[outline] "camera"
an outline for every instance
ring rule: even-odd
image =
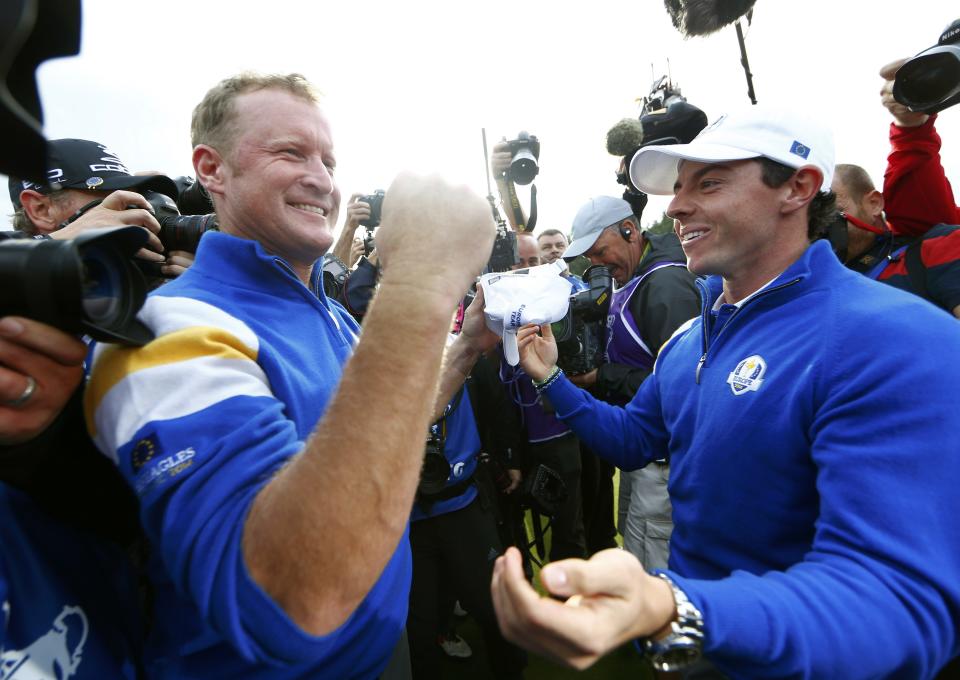
[[[442,439],[432,434],[426,442],[424,458],[418,488],[418,494],[423,497],[436,496],[444,491],[451,473],[451,467],[444,454],[444,445]]]
[[[516,232],[507,228],[505,224],[499,224],[490,257],[485,270],[487,272],[501,272],[511,270],[517,263],[519,258]]]
[[[170,197],[162,193],[146,189],[142,194],[154,210],[155,216],[161,227],[159,238],[164,247],[168,251],[177,250],[195,252],[203,233],[209,230],[217,230],[218,224],[215,212],[201,215],[182,215],[177,203]]]
[[[178,193],[176,204],[180,212],[185,215],[203,215],[214,212],[214,204],[209,194],[203,185],[192,177],[186,176],[181,176],[173,179]]]
[[[540,464],[525,476],[521,493],[521,504],[534,510],[543,516],[554,516],[560,511],[567,499],[568,493],[565,483],[559,473],[546,465]]]
[[[586,288],[571,295],[567,314],[564,319],[551,325],[558,349],[558,366],[571,376],[586,373],[602,365],[604,354],[603,339],[604,339],[608,312],[613,288],[613,279],[607,267],[600,265],[594,265],[585,270],[582,278]]]
[[[86,334],[95,340],[137,346],[153,340],[153,333],[135,318],[146,298],[146,283],[132,260],[132,255],[146,243],[149,234],[141,227],[116,227],[90,230],[71,240],[10,239],[0,242],[0,314],[5,315],[20,315],[54,326],[71,334]]]
[[[936,113],[960,102],[960,18],[949,25],[941,35],[936,45],[925,50],[903,64],[896,73],[893,89],[893,95],[896,100],[913,111],[928,114]]]
[[[369,230],[374,229],[379,226],[381,219],[382,204],[385,194],[385,190],[376,190],[373,194],[359,196],[356,202],[363,202],[368,204],[370,208],[370,216],[359,223]]]
[[[538,161],[540,150],[540,143],[536,136],[530,134],[526,131],[521,131],[516,138],[507,142],[512,157],[507,174],[508,179],[516,184],[525,185],[530,184],[539,172]]]

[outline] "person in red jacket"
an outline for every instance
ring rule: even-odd
[[[885,80],[880,92],[882,104],[889,110],[894,119],[890,126],[889,136],[891,147],[883,184],[883,194],[886,216],[894,233],[899,236],[921,236],[936,224],[960,224],[960,208],[956,203],[950,183],[945,174],[940,157],[941,139],[934,126],[937,114],[930,115],[912,111],[894,99],[892,92],[895,74],[907,59],[900,59],[884,66],[879,74]]]

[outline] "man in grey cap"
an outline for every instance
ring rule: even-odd
[[[686,267],[686,259],[676,235],[642,232],[630,204],[622,198],[600,196],[589,200],[577,213],[573,226],[573,240],[564,257],[584,255],[595,265],[607,265],[616,283],[607,318],[607,332],[603,365],[586,374],[570,377],[571,381],[606,402],[621,406],[628,403],[651,372],[659,349],[684,322],[696,316],[699,310],[699,297],[694,283],[695,277]],[[648,568],[666,568],[670,537],[673,526],[667,485],[670,462],[663,457],[637,470],[624,470],[620,477],[619,528],[624,537],[624,546]]]
[[[922,300],[844,268],[825,241],[809,241],[835,211],[830,185],[834,166],[832,134],[802,112],[757,107],[719,119],[689,144],[643,147],[630,163],[633,183],[647,193],[674,195],[667,212],[673,219],[691,270],[708,278],[696,281],[705,300],[699,317],[684,325],[661,349],[654,370],[625,409],[595,401],[555,370],[556,350],[549,327],[526,326],[517,334],[522,365],[565,420],[596,449],[622,465],[635,466],[668,455],[672,466],[670,489],[675,524],[668,570],[651,575],[626,551],[605,550],[588,561],[569,560],[545,566],[539,576],[552,597],[539,597],[524,580],[518,554],[511,549],[495,566],[492,589],[504,635],[532,650],[582,668],[627,640],[640,638],[649,660],[661,671],[679,670],[703,655],[715,666],[696,677],[930,678],[960,650],[957,622],[960,609],[960,522],[953,499],[960,480],[960,447],[956,435],[956,398],[960,363],[942,359],[960,355],[960,332],[955,319]],[[917,347],[937,347],[937,353],[918,352]]]

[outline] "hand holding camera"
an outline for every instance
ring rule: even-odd
[[[136,253],[136,257],[153,262],[164,262],[164,248],[158,235],[162,228],[154,215],[152,207],[145,197],[136,191],[118,190],[109,194],[98,204],[90,208],[69,222],[62,228],[50,233],[51,238],[59,240],[70,240],[91,229],[121,226],[138,226],[144,228],[148,233],[146,245]]]
[[[909,60],[905,58],[896,60],[887,64],[880,69],[880,76],[885,80],[880,91],[882,105],[890,112],[897,126],[904,128],[915,127],[925,124],[930,115],[920,112],[914,112],[894,98],[893,91],[897,70]]]

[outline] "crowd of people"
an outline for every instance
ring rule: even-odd
[[[908,111],[889,92],[899,61],[881,70],[891,149],[881,191],[861,166],[835,162],[832,131],[789,110],[760,106],[722,116],[673,142],[643,140],[617,160],[630,183],[625,195],[588,197],[568,225],[515,233],[515,271],[579,260],[605,267],[613,281],[597,366],[567,375],[550,324],[526,325],[517,334],[521,362],[513,366],[484,319],[484,289],[475,285],[499,236],[486,200],[437,176],[399,175],[387,190],[372,251],[355,233],[373,207],[354,193],[336,240],[341,200],[334,142],[319,94],[302,76],[243,73],[215,84],[195,108],[191,126],[193,171],[212,202],[218,227],[204,233],[194,253],[169,247],[146,191],[178,200],[182,188],[161,173],[133,173],[105,144],[79,138],[49,141],[47,181],[10,179],[14,239],[68,239],[104,226],[138,226],[150,234],[138,257],[160,278],[138,315],[154,339],[138,347],[89,341],[27,317],[0,319],[0,678],[437,678],[445,655],[471,653],[450,624],[461,605],[481,628],[491,678],[523,678],[529,652],[581,669],[630,640],[656,671],[688,677],[933,678],[960,652],[960,529],[949,498],[960,477],[953,422],[960,347],[960,212],[940,162],[936,116]],[[644,230],[640,193],[670,195],[671,232]],[[549,521],[549,555],[533,555],[522,515],[530,508]],[[510,147],[494,146],[490,167],[502,194],[509,183]],[[538,506],[530,482],[546,478],[562,491]],[[549,558],[539,575],[546,595],[532,587],[532,560]],[[568,268],[562,274],[575,294],[584,284]],[[614,517],[614,472],[619,467],[619,517]],[[424,242],[445,257],[424,259]]]

